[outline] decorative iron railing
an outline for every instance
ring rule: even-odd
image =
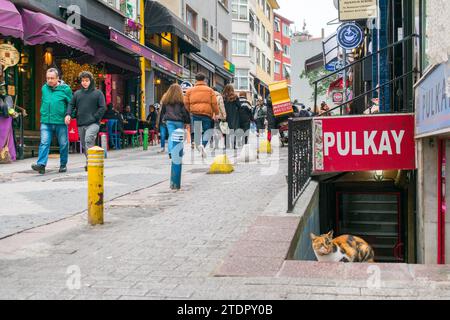
[[[312,169],[312,151],[313,145],[312,118],[297,118],[295,119],[289,119],[289,144],[288,177],[288,212],[292,212],[296,203],[308,185],[311,179]]]

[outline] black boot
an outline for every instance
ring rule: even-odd
[[[45,166],[37,164],[34,164],[31,166],[33,170],[39,172],[39,174],[45,174]]]

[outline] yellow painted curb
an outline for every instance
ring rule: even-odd
[[[209,174],[228,174],[233,172],[234,170],[233,166],[226,155],[218,155],[214,160],[210,167]]]

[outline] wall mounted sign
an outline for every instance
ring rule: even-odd
[[[377,0],[339,0],[339,21],[346,21],[365,20],[370,19],[377,18],[378,14]]]
[[[3,71],[4,71],[9,67],[14,66],[18,64],[20,60],[20,55],[18,51],[13,45],[9,44],[1,44],[0,47],[0,64],[4,67]]]
[[[335,172],[348,172],[378,170],[416,170],[415,155],[414,124],[414,114],[403,114],[401,115],[382,115],[338,117],[318,118],[314,120],[313,160],[314,172],[317,174]]]
[[[338,29],[337,34],[337,40],[340,47],[347,50],[352,50],[360,46],[364,39],[364,33],[361,27],[360,27],[354,23],[346,23],[341,25]]]
[[[442,64],[436,67],[423,78],[416,86],[415,92],[416,106],[416,138],[420,138],[428,136],[443,134],[450,132],[450,93],[448,89],[450,85],[450,61],[446,64]]]

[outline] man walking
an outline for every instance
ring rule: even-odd
[[[46,74],[46,84],[43,85],[40,111],[41,119],[41,140],[39,148],[39,154],[37,163],[32,165],[32,169],[44,175],[48,159],[53,133],[57,136],[60,152],[60,164],[59,173],[67,172],[68,153],[69,149],[68,134],[68,129],[64,118],[69,104],[72,98],[72,92],[71,88],[59,79],[59,74],[58,70],[54,68],[49,68]]]
[[[93,74],[87,71],[82,71],[80,77],[82,89],[76,91],[69,105],[66,115],[66,124],[70,123],[72,117],[76,117],[79,130],[80,138],[85,156],[87,157],[87,151],[95,145],[96,138],[100,128],[99,124],[106,110],[106,106],[104,94],[99,90],[95,89],[95,84]],[[85,170],[87,171],[87,166],[85,166]]]
[[[191,121],[194,131],[195,143],[203,158],[206,158],[206,152],[205,147],[209,141],[209,137],[203,136],[205,132],[212,128],[212,122],[216,115],[219,115],[219,110],[216,95],[213,89],[209,88],[205,82],[206,76],[202,73],[198,73],[195,78],[196,82],[195,86],[187,91],[184,99],[185,107],[191,114]],[[200,133],[203,141],[197,141]]]

